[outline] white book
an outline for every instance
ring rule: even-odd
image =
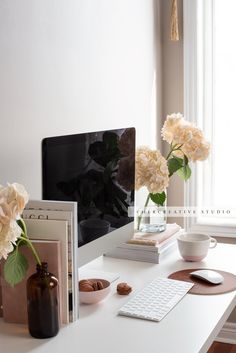
[[[177,244],[176,242],[173,242],[166,248],[161,252],[160,253],[144,251],[141,251],[129,249],[116,248],[112,251],[105,254],[105,256],[108,256],[114,258],[125,259],[129,260],[145,262],[154,263],[158,264],[162,260],[171,252],[176,248]]]
[[[176,248],[177,244],[177,240],[176,239],[178,235],[182,233],[183,230],[179,227],[175,227],[175,233],[174,229],[171,230],[174,232],[171,236],[160,243],[155,245],[156,246],[135,244],[123,243],[111,251],[105,254],[105,256],[116,258],[132,260],[149,262],[154,263],[159,263],[161,259],[162,259],[171,251]],[[151,235],[152,238],[155,238],[155,235]],[[150,238],[145,235],[146,239]],[[171,225],[172,229],[175,225]]]
[[[139,251],[148,252],[160,253],[161,252],[171,244],[175,242],[176,242],[177,234],[178,236],[179,232],[177,232],[170,237],[162,242],[155,245],[149,245],[137,244],[127,243],[123,243],[118,246],[118,248],[122,249],[126,249],[135,251],[135,250]]]
[[[69,324],[69,298],[68,275],[68,222],[61,220],[45,220],[29,219],[25,219],[28,235],[30,239],[45,240],[57,240],[61,242],[61,268],[62,303],[61,308],[62,306],[62,323]]]
[[[135,231],[133,238],[133,239],[140,240],[150,240],[155,241],[155,242],[160,244],[161,243],[177,232],[181,230],[181,228],[178,224],[174,223],[168,223],[167,225],[166,223],[166,228],[164,231],[156,233],[148,233],[137,231]]]
[[[72,257],[74,243],[73,245],[73,229],[72,225],[73,219],[72,212],[68,211],[59,211],[39,210],[25,209],[23,212],[22,217],[24,220],[28,219],[49,220],[64,220],[68,222],[68,271],[72,273],[73,263],[73,255]]]
[[[78,245],[78,236],[77,213],[77,202],[67,201],[38,200],[30,200],[25,208],[24,213],[29,215],[29,211],[33,211],[39,214],[39,210],[42,217],[46,217],[49,219],[64,219],[68,221],[68,241],[70,245],[69,254],[69,261],[71,264],[71,273],[72,297],[72,306],[73,310],[70,314],[70,321],[74,321],[78,319],[79,312],[78,289],[78,265],[77,261]]]

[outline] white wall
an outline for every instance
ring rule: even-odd
[[[156,95],[155,72],[160,64],[156,51],[158,40],[157,25],[158,9],[157,2],[152,0],[13,0],[0,2],[0,115],[1,123],[0,156],[1,165],[0,184],[16,181],[24,184],[32,197],[41,197],[41,141],[43,137],[132,126],[137,127],[137,144],[154,144],[156,133],[156,108],[153,99]]]

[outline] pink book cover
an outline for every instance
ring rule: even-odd
[[[2,295],[2,299],[3,317],[5,322],[12,323],[23,324],[27,324],[27,307],[26,284],[27,280],[32,274],[36,272],[36,263],[31,251],[28,247],[23,247],[19,249],[23,255],[25,255],[28,260],[29,266],[25,279],[14,287],[12,287],[5,282],[3,276],[1,276]],[[60,241],[52,241],[32,240],[36,250],[37,251],[42,262],[48,262],[48,271],[55,275],[59,282],[59,303],[61,303],[62,297],[62,292],[60,284],[61,280],[60,276],[61,272],[60,249]],[[3,267],[4,263],[2,262],[0,271],[3,273]],[[60,306],[60,318],[61,316],[61,304]]]

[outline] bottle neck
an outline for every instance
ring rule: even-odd
[[[38,273],[42,274],[44,273],[48,273],[48,266],[47,262],[42,262],[41,265],[37,264],[36,267],[37,274]]]

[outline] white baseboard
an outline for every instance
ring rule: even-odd
[[[219,334],[215,340],[219,342],[227,343],[232,344],[236,344],[236,323],[230,322],[226,322]]]

